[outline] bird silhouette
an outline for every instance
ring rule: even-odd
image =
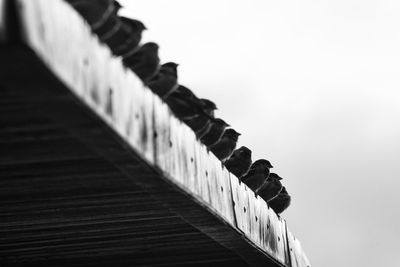
[[[231,125],[228,124],[223,120],[219,118],[214,118],[211,123],[211,127],[209,129],[200,139],[200,140],[203,144],[209,148],[212,145],[218,142],[221,138],[226,128]]]
[[[184,119],[185,123],[195,132],[197,138],[199,139],[202,137],[210,130],[212,123],[211,123],[214,117],[214,112],[217,108],[215,104],[215,103],[210,100],[206,99],[202,98],[204,99],[200,99],[201,109],[197,112],[196,116]]]
[[[224,164],[228,171],[232,173],[237,177],[239,178],[246,174],[249,170],[252,162],[251,155],[252,157],[252,151],[246,147],[242,146],[234,151],[229,159],[224,162]]]
[[[202,109],[203,104],[202,104],[200,99],[196,97],[192,91],[183,85],[179,85],[176,90],[173,91],[168,95],[164,98],[165,101],[170,108],[177,117],[182,120],[189,119],[194,117],[201,113],[203,108]]]
[[[285,187],[283,185],[281,192],[274,198],[268,202],[267,202],[270,208],[274,210],[278,215],[280,214],[287,209],[290,205],[291,201],[291,197],[288,193]]]
[[[214,113],[217,108],[216,104],[212,101],[208,99],[203,98],[199,99],[201,100],[204,111],[209,115],[213,117],[214,117]]]
[[[183,85],[179,85],[178,88],[166,97],[164,99],[174,114],[195,132],[198,139],[201,131],[207,132],[211,126],[211,121],[214,117],[214,111],[216,107],[215,103],[210,100],[206,99],[200,99],[189,89]]]
[[[188,99],[198,99],[196,100],[200,99],[194,94],[194,92],[185,86],[181,85],[179,85],[178,90],[179,93],[183,96]]]
[[[269,161],[264,159],[259,159],[252,164],[249,171],[248,172],[245,176],[242,176],[240,180],[247,185],[250,189],[256,193],[257,189],[261,187],[268,177],[270,173],[270,168],[272,168],[273,167]]]
[[[280,193],[282,189],[282,185],[280,181],[282,178],[278,176],[278,175],[274,173],[270,173],[270,174],[267,179],[264,183],[256,192],[257,194],[267,202],[275,198]]]
[[[171,62],[169,62],[162,65],[157,75],[152,78],[148,83],[148,87],[156,94],[162,98],[166,98],[172,93],[177,90],[179,86],[177,82],[178,77],[177,72],[177,68],[178,64]]]
[[[212,145],[211,145],[209,149],[213,152],[216,157],[222,161],[230,157],[236,147],[237,142],[239,137],[241,134],[237,132],[234,129],[230,128],[226,129],[218,142]]]
[[[160,66],[160,60],[158,55],[158,51],[159,47],[156,43],[150,42],[143,45],[134,53],[128,56],[124,56],[123,59],[124,64],[134,72],[135,72],[138,77],[142,80],[145,85],[158,73]]]
[[[116,1],[111,1],[108,6],[101,18],[97,21],[91,25],[93,31],[99,36],[100,40],[108,44],[109,40],[113,38],[119,32],[122,27],[121,19],[116,15],[122,6]]]
[[[115,55],[128,57],[129,55],[133,54],[138,50],[139,46],[138,46],[140,42],[142,37],[142,32],[147,29],[141,21],[125,17],[120,17],[120,21],[119,28],[114,35],[109,38],[110,39],[105,40],[106,43],[111,49]]]
[[[115,14],[117,14],[119,10],[123,7],[118,1],[114,0],[113,3],[115,11],[116,10]]]
[[[201,114],[193,118],[185,120],[185,123],[194,131],[197,138],[198,139],[202,138],[210,129],[212,125],[211,120],[208,116],[202,115]]]

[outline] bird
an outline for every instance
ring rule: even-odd
[[[230,126],[229,124],[228,124],[223,120],[219,118],[213,118],[211,124],[211,126],[207,132],[200,139],[201,142],[208,148],[212,145],[218,142],[221,138],[226,128]]]
[[[208,99],[202,98],[200,99],[201,101],[205,112],[211,116],[214,117],[214,111],[218,109],[217,108],[216,104],[212,101]]]
[[[197,139],[199,139],[203,137],[210,129],[212,125],[210,117],[201,114],[197,116],[196,117],[185,120],[185,122],[195,133]]]
[[[262,186],[258,189],[257,189],[256,193],[267,202],[275,198],[281,192],[282,188],[282,184],[280,181],[282,178],[278,175],[275,173],[270,173],[270,174],[267,179]]]
[[[214,118],[214,112],[217,108],[215,104],[215,103],[210,100],[203,98],[199,100],[201,105],[201,109],[197,112],[196,116],[189,118],[185,118],[184,121],[195,133],[197,138],[199,139],[202,137],[210,130],[211,126],[212,118]]]
[[[177,70],[178,64],[171,62],[162,64],[160,69],[157,75],[152,78],[147,84],[150,89],[156,94],[162,98],[166,98],[179,87],[177,80],[178,79]]]
[[[153,77],[158,73],[160,66],[160,60],[158,55],[158,51],[159,47],[155,42],[149,42],[142,45],[136,52],[131,55],[123,57],[123,61],[125,65],[133,71],[142,81],[146,85],[151,79]]]
[[[219,160],[223,161],[230,157],[236,147],[237,142],[239,137],[241,134],[231,128],[225,130],[222,136],[218,142],[210,146],[210,148],[209,148],[213,153]]]
[[[172,92],[163,98],[173,113],[181,120],[190,128],[194,131],[198,139],[202,136],[209,130],[211,126],[211,122],[214,118],[214,112],[217,108],[214,102],[210,100],[202,98],[198,98],[190,89],[182,85],[178,85],[177,89],[172,91]]]
[[[246,175],[241,177],[240,180],[241,181],[247,185],[251,190],[255,192],[255,195],[257,195],[257,189],[261,187],[268,177],[270,173],[270,168],[273,168],[272,164],[267,160],[263,159],[260,159],[256,161],[251,165],[250,169]]]
[[[280,214],[290,206],[291,201],[291,197],[288,193],[285,187],[286,186],[283,186],[281,191],[278,196],[268,202],[267,203],[271,209],[273,209],[275,213],[279,215]]]
[[[252,151],[248,148],[244,146],[241,146],[241,147],[235,150],[232,154],[230,158],[224,162],[224,164],[228,171],[232,173],[237,177],[239,178],[246,174],[249,170],[252,162]]]
[[[140,42],[142,37],[142,32],[147,29],[145,25],[140,21],[131,18],[123,17],[119,17],[121,22],[120,27],[116,33],[107,40],[106,39],[106,44],[110,47],[114,54],[118,56],[123,56],[127,57],[137,51]]]
[[[163,99],[167,104],[173,113],[196,133],[206,127],[210,123],[209,121],[213,118],[214,110],[216,106],[212,101],[204,99],[200,99],[189,89],[183,85],[179,85],[177,89]]]
[[[168,95],[164,99],[164,100],[173,112],[179,119],[183,120],[195,117],[200,112],[202,108],[202,104],[200,99],[196,97],[192,91],[186,87],[182,85],[178,85],[177,89],[173,91]]]
[[[108,43],[109,39],[113,39],[114,37],[122,27],[122,23],[118,15],[118,11],[123,7],[120,3],[116,1],[109,1],[107,8],[101,17],[96,22],[91,24],[92,30],[99,36],[100,40],[104,42],[111,47]]]

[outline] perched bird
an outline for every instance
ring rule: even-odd
[[[112,36],[117,32],[120,27],[120,20],[117,15],[118,11],[122,7],[117,1],[111,0],[100,0],[96,1],[88,0],[67,0],[82,16],[89,24],[91,27],[92,31],[96,33],[103,42]]]
[[[236,147],[237,142],[239,137],[241,134],[237,132],[234,129],[230,128],[225,130],[221,138],[218,142],[213,145],[212,145],[208,148],[213,152],[216,157],[222,161],[230,157]]]
[[[120,55],[116,51],[117,47],[122,44],[129,43],[130,40],[128,35],[131,31],[124,24],[124,18],[118,17],[118,12],[122,7],[119,2],[112,0],[99,0],[95,1],[91,0],[66,0],[71,3],[74,7],[87,21],[90,25],[92,30],[96,33],[101,41],[108,45],[115,54]],[[133,46],[137,47],[138,42]]]
[[[282,185],[280,181],[282,178],[276,174],[271,172],[267,179],[264,183],[256,192],[257,194],[267,202],[275,198],[280,193],[282,189]]]
[[[259,159],[252,164],[249,171],[248,172],[245,176],[242,176],[240,180],[244,183],[252,190],[256,193],[257,189],[261,187],[267,179],[270,173],[270,168],[272,168],[273,167],[269,161],[264,159]]]
[[[203,98],[199,99],[201,100],[204,111],[209,115],[213,117],[214,117],[214,111],[218,109],[217,108],[216,104],[212,101],[208,99]]]
[[[203,115],[199,115],[193,118],[185,120],[185,123],[194,131],[197,138],[198,139],[202,138],[210,129],[212,125],[210,117]]]
[[[283,186],[281,191],[278,196],[275,197],[275,198],[268,202],[267,203],[271,209],[273,209],[278,215],[280,214],[290,206],[291,201],[291,197],[288,193],[285,187]]]
[[[91,27],[94,32],[99,36],[100,40],[107,43],[109,39],[115,36],[120,29],[122,25],[120,18],[117,15],[122,6],[116,1],[111,1],[108,5],[107,9],[99,20],[94,23],[91,24]]]
[[[192,91],[186,87],[182,85],[178,85],[177,89],[173,91],[168,95],[164,99],[167,104],[173,112],[179,119],[183,120],[192,118],[196,116],[200,113],[202,108],[202,104],[200,99],[196,97]]]
[[[178,64],[171,62],[169,62],[162,65],[157,75],[152,78],[147,84],[150,89],[156,94],[162,98],[166,98],[172,93],[177,90],[179,86],[177,82],[178,77],[177,74],[177,70]]]
[[[184,119],[185,123],[195,132],[197,138],[199,139],[205,135],[210,129],[212,125],[211,122],[212,122],[212,118],[214,118],[214,112],[217,108],[215,104],[215,103],[210,100],[206,99],[200,99],[201,108],[200,112],[198,112],[197,116],[190,118],[188,118]]]
[[[210,120],[213,119],[214,110],[216,107],[213,102],[208,100],[200,99],[189,89],[183,85],[179,85],[178,88],[166,97],[164,99],[174,114],[192,129],[196,133],[204,128],[207,130],[207,125],[211,126]]]
[[[141,21],[125,17],[120,17],[120,27],[115,34],[105,41],[108,46],[110,47],[114,54],[120,56],[124,56],[126,57],[134,53],[138,50],[138,46],[140,42],[142,37],[142,32],[147,29]]]
[[[182,85],[179,85],[179,93],[186,97],[186,98],[193,99],[193,98],[198,99],[198,98],[193,92],[193,91],[186,87]]]
[[[212,120],[210,130],[200,138],[200,140],[203,144],[209,148],[212,145],[217,143],[221,138],[226,128],[231,126],[221,119],[217,118],[216,118]]]
[[[239,178],[246,174],[249,170],[252,162],[251,155],[252,157],[252,151],[246,147],[242,146],[234,151],[230,158],[226,160],[224,164],[228,171],[232,173],[237,177]]]
[[[125,65],[134,71],[141,80],[146,84],[158,73],[160,66],[160,60],[158,55],[158,51],[159,47],[156,43],[150,42],[141,46],[136,52],[129,56],[123,57],[123,61]]]

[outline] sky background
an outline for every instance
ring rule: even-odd
[[[127,7],[120,13],[143,21],[147,27],[143,40],[158,42],[162,62],[173,61],[179,63],[179,81],[193,90],[197,95],[214,100],[219,108],[217,115],[227,121],[242,134],[239,145],[245,145],[253,150],[253,159],[265,158],[271,161],[292,196],[292,205],[283,215],[290,229],[301,241],[303,247],[313,266],[333,267],[342,266],[375,266],[400,267],[398,240],[400,236],[399,181],[400,171],[400,2],[383,0],[287,1],[243,0],[196,1],[174,0],[120,0]]]

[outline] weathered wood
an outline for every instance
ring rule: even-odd
[[[231,184],[236,218],[238,228],[253,242],[271,255],[278,261],[287,266],[289,266],[290,262],[286,242],[286,222],[275,214],[262,199],[255,196],[254,192],[247,187],[244,183],[239,183],[239,180],[233,176],[231,180]]]
[[[247,190],[254,194],[245,184],[239,183],[239,179],[231,179],[231,184],[233,199],[233,204],[235,212],[235,217],[238,229],[239,229],[246,235],[250,235],[250,216],[248,215],[249,207],[249,195],[247,192]]]
[[[294,267],[307,267],[311,266],[309,261],[302,248],[299,240],[295,238],[295,236],[291,233],[289,229],[287,228],[288,249],[289,249],[290,254],[291,266]]]
[[[113,56],[108,48],[99,42],[98,38],[92,35],[89,27],[69,5],[60,0],[18,0],[27,42],[56,75],[64,82],[73,93],[117,133],[123,142],[127,144],[154,168],[160,171],[166,179],[188,194],[214,214],[242,233],[249,242],[284,266],[290,266],[286,237],[286,223],[271,210],[263,200],[255,197],[253,192],[226,171],[221,164],[196,138],[192,131],[173,116],[167,106],[156,96],[130,71],[123,66],[120,58]],[[127,163],[118,163],[125,160],[122,152],[114,149],[112,143],[99,137],[96,141],[98,146],[109,146],[108,155],[114,158],[117,165],[126,172],[134,174],[134,169]],[[52,104],[54,109],[58,106],[68,110],[68,99],[55,99]],[[170,208],[182,211],[182,207],[172,203]],[[68,127],[73,128],[82,122],[70,122]],[[18,157],[10,157],[6,163],[9,164]],[[200,227],[199,219],[193,219],[193,223]],[[140,185],[144,187],[149,186],[144,180]],[[105,149],[101,148],[99,153],[104,153]],[[90,142],[87,136],[85,142]],[[71,160],[68,157],[62,160]],[[202,228],[205,232],[208,228]]]

